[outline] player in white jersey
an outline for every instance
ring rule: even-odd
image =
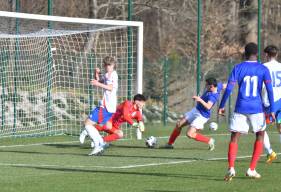
[[[117,101],[118,78],[117,72],[115,70],[116,62],[115,58],[108,56],[104,58],[103,63],[106,73],[100,77],[100,69],[96,67],[95,74],[95,78],[91,80],[91,85],[98,87],[105,89],[104,90],[103,98],[100,105],[92,110],[89,116],[85,121],[85,129],[81,133],[79,139],[81,144],[83,144],[87,135],[91,137],[94,142],[90,145],[97,147],[102,140],[101,136],[95,127],[95,124],[99,124],[102,125],[106,123],[116,111]],[[100,138],[94,140],[92,138]]]
[[[273,93],[274,105],[274,109],[276,120],[277,129],[278,129],[280,136],[280,143],[281,141],[281,89],[281,63],[280,63],[275,59],[277,59],[278,51],[277,47],[273,45],[268,45],[264,50],[265,55],[268,62],[264,63],[264,67],[265,65],[269,70],[271,77],[272,81]],[[264,140],[264,146],[266,150],[267,154],[267,158],[266,162],[270,164],[273,160],[277,159],[277,154],[272,150],[269,139],[268,135],[265,131]],[[271,118],[270,120],[269,109],[269,102],[267,94],[267,92],[263,92],[263,101],[265,109],[266,120],[267,124],[273,123],[272,122]]]

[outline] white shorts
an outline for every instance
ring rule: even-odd
[[[230,122],[229,131],[233,132],[237,132],[247,134],[249,130],[249,123],[251,123],[252,130],[254,133],[265,130],[266,126],[264,113],[250,114],[246,114],[234,113],[232,117]]]
[[[190,111],[185,113],[185,118],[191,126],[192,127],[193,127],[197,129],[202,129],[204,128],[204,124],[208,121],[209,118],[207,118],[201,115],[201,113],[195,108],[194,108]]]

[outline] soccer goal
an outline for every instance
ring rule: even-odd
[[[118,102],[131,98],[136,93],[142,93],[143,29],[143,22],[107,20],[63,17],[29,14],[0,11],[0,64],[1,82],[0,86],[1,102],[1,118],[0,137],[51,135],[66,134],[75,135],[79,133],[84,121],[91,109],[95,107],[102,98],[102,90],[91,86],[89,83],[93,76],[96,66],[103,70],[102,61],[105,56],[114,56],[117,60],[117,72],[119,77]],[[131,138],[135,131],[131,128],[124,126],[123,130],[126,138]]]

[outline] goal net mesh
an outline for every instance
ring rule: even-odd
[[[117,72],[119,77],[118,86],[118,103],[126,99],[130,99],[136,92],[136,83],[137,27],[106,25],[88,24],[40,21],[29,19],[12,18],[0,17],[0,73],[1,77],[0,92],[1,98],[0,125],[0,137],[21,136],[55,135],[64,134],[77,135],[83,127],[83,123],[92,109],[97,106],[103,95],[103,89],[90,86],[90,80],[93,78],[94,70],[97,66],[104,72],[102,61],[104,57],[109,56],[115,57],[117,61]],[[132,137],[132,129],[126,126],[122,126],[126,138]]]

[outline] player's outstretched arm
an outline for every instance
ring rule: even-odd
[[[200,97],[198,96],[193,96],[192,99],[193,99],[197,102],[201,103],[206,109],[210,110],[212,108],[213,104],[214,103],[210,101],[206,102]]]

